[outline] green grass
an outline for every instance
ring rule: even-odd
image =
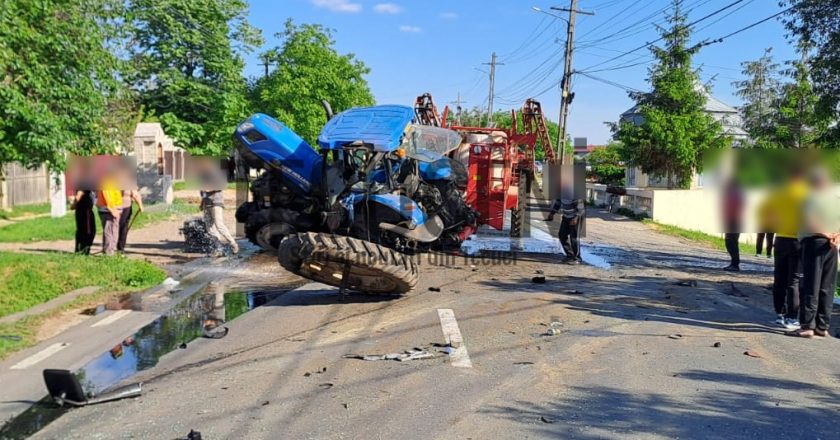
[[[190,190],[194,190],[199,191],[199,186],[198,182],[194,181],[181,181],[173,183],[173,190],[175,191]],[[227,189],[236,189],[236,182],[229,182],[227,185]]]
[[[5,220],[10,220],[22,217],[49,213],[51,209],[51,205],[48,203],[43,203],[41,204],[35,204],[15,206],[10,210],[0,210],[0,219]]]
[[[666,235],[683,238],[694,241],[706,244],[714,248],[721,250],[726,250],[724,238],[694,230],[688,230],[674,226],[662,224],[649,219],[642,219],[643,223],[653,226],[657,231]],[[746,255],[752,255],[755,251],[755,246],[744,243],[739,243],[740,253]]]
[[[11,243],[18,243],[42,241],[69,240],[75,239],[75,215],[71,212],[62,218],[41,217],[23,220],[4,226],[0,227],[0,242]],[[195,206],[176,199],[173,204],[167,207],[163,205],[149,205],[144,212],[139,215],[132,228],[137,229],[162,221],[169,219],[176,215],[198,212]],[[99,216],[95,214],[98,233],[102,230]]]
[[[0,252],[0,276],[4,281],[0,286],[0,317],[24,310],[53,299],[66,292],[88,286],[98,286],[107,292],[123,292],[147,288],[161,282],[165,277],[165,272],[148,262],[116,256],[85,256],[66,253],[45,253],[31,254],[7,252]]]
[[[162,282],[166,275],[164,271],[145,261],[133,260],[118,256],[84,256],[65,253],[31,254],[0,252],[0,276],[4,281],[0,286],[0,317],[27,309],[55,298],[69,291],[88,286],[101,286],[100,290],[90,295],[84,295],[61,308],[38,315],[25,317],[11,324],[0,324],[0,360],[11,353],[37,344],[36,334],[44,320],[62,310],[89,305],[104,298],[148,288]]]

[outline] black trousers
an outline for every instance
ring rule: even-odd
[[[773,248],[774,233],[758,233],[756,243],[756,254],[758,255],[762,254],[762,253],[766,239],[766,245],[767,255],[769,258],[772,254]]]
[[[579,235],[580,237],[581,219],[579,215],[578,217],[570,218],[564,217],[562,218],[559,230],[559,240],[568,259],[581,260],[580,245]],[[576,224],[572,226],[571,221],[575,219],[577,220]]]
[[[132,214],[133,208],[130,206],[126,208],[123,208],[119,221],[119,236],[117,244],[117,251],[124,252],[126,247],[127,237],[130,221]]]
[[[725,233],[725,245],[726,249],[730,256],[731,261],[730,265],[735,267],[739,267],[740,263],[740,254],[739,241],[740,233]]]
[[[775,313],[784,315],[787,319],[799,319],[800,297],[799,287],[802,271],[801,246],[797,239],[785,237],[775,237],[773,297]]]
[[[77,206],[75,212],[76,231],[75,236],[75,252],[80,254],[89,255],[94,240],[96,235],[96,223],[92,205]]]
[[[832,246],[827,238],[819,237],[809,237],[802,240],[802,263],[803,267],[802,290],[802,305],[800,313],[800,322],[803,329],[816,329],[825,330],[829,328],[837,279],[838,255],[838,250]]]

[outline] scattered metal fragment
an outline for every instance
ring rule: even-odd
[[[430,359],[438,356],[440,352],[436,353],[430,352],[428,349],[415,347],[415,348],[400,353],[378,354],[371,355],[351,354],[347,354],[342,357],[352,359],[356,359],[368,361],[373,361],[390,360],[403,362],[415,360]]]
[[[263,402],[262,401],[261,406],[266,406],[270,404],[270,401],[267,400]]]
[[[543,275],[544,273],[544,271],[540,269],[538,269],[534,272],[538,275]]]
[[[540,420],[544,423],[550,424],[555,423],[555,420],[546,416],[542,416],[541,415]]]
[[[763,357],[759,354],[753,351],[748,350],[744,352],[744,355],[754,358],[759,358]]]
[[[191,429],[191,430],[188,435],[187,434],[186,440],[202,440],[202,436],[200,432]]]
[[[514,365],[533,365],[534,363],[535,362],[526,361],[522,361],[520,362],[514,362]]]
[[[531,281],[536,284],[543,284],[547,281],[546,280],[545,276],[534,276],[536,277],[532,277]]]
[[[671,334],[673,335],[669,335],[668,338],[678,340],[678,339],[682,339],[683,336],[680,334]]]
[[[222,327],[208,328],[203,329],[203,337],[210,339],[221,339],[229,334],[229,328],[225,326]]]
[[[333,387],[335,385],[332,383],[326,382],[328,383],[322,383],[318,385],[320,388],[324,389],[328,389]]]
[[[721,343],[719,342],[715,342],[713,345],[714,348],[719,348],[721,347]]]
[[[676,284],[680,286],[693,287],[697,287],[698,285],[697,281],[695,280],[689,280],[685,281],[680,281],[676,283]]]
[[[428,290],[434,292],[439,292],[442,290],[438,287],[429,287]]]
[[[562,291],[562,293],[566,294],[575,295],[579,295],[583,293],[583,292],[580,291],[575,289],[567,289]]]

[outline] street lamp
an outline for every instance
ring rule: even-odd
[[[538,12],[543,13],[545,14],[564,21],[568,23],[567,19],[560,16],[544,10],[536,6],[532,6],[532,10]]]

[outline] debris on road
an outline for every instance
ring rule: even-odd
[[[531,282],[537,284],[545,284],[546,280],[545,276],[534,276],[536,277],[532,277]]]
[[[555,423],[555,420],[546,416],[542,416],[541,415],[540,420],[544,423],[550,424]]]
[[[185,343],[181,343],[178,348],[181,349],[186,349],[187,347],[187,343],[183,342]]]
[[[320,388],[324,389],[328,389],[333,387],[335,385],[332,383],[326,382],[328,383],[322,383],[318,385]]]
[[[534,363],[535,362],[526,361],[522,361],[520,362],[514,362],[514,365],[533,365]]]
[[[267,400],[263,402],[262,401],[261,406],[266,406],[270,404],[270,401]]]
[[[434,292],[439,292],[442,290],[438,287],[429,287],[428,290]]]
[[[721,347],[721,343],[719,342],[715,342],[713,345],[714,348],[719,348]]]
[[[748,350],[744,352],[744,355],[754,358],[761,358],[763,357],[759,354],[753,351]]]
[[[695,280],[688,280],[684,281],[680,281],[676,283],[676,284],[680,286],[691,287],[697,287],[698,285],[697,281]]]
[[[671,334],[673,335],[669,335],[668,338],[677,340],[682,339],[683,336],[680,334]]]
[[[371,355],[351,354],[344,355],[343,357],[349,359],[356,359],[368,361],[393,360],[402,362],[407,361],[429,359],[440,356],[440,352],[434,353],[425,348],[418,348],[417,347],[400,353],[378,354]]]
[[[229,328],[225,326],[220,327],[210,328],[205,328],[203,331],[203,337],[210,339],[221,339],[228,335],[229,331]]]
[[[327,367],[323,367],[315,371],[314,374],[322,374],[326,372],[327,371]],[[311,372],[306,372],[305,374],[304,372],[304,377],[310,377],[313,373]]]
[[[191,430],[188,435],[187,434],[186,440],[202,440],[202,436],[200,432],[191,429]]]
[[[575,295],[579,295],[584,293],[580,291],[575,289],[565,289],[567,290],[563,290],[562,293],[566,294]]]

